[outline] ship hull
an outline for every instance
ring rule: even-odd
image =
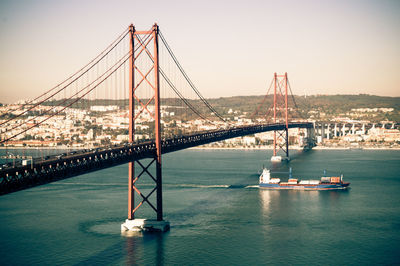
[[[336,190],[347,189],[350,183],[335,183],[321,184],[317,184],[313,185],[309,184],[301,185],[303,184],[279,184],[261,183],[260,182],[259,187],[265,189],[272,189],[293,190]]]

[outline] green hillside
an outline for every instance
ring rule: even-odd
[[[315,111],[319,113],[324,113],[328,117],[343,115],[348,113],[352,113],[351,109],[366,108],[393,108],[394,112],[384,113],[379,113],[374,117],[372,113],[368,114],[370,119],[379,121],[382,120],[400,121],[400,97],[387,97],[362,94],[358,95],[327,95],[299,96],[289,97],[289,107],[293,107],[297,106],[300,111],[302,117],[310,117],[310,111]],[[236,96],[213,99],[208,99],[210,103],[223,113],[227,113],[229,109],[238,110],[247,113],[248,116],[252,114],[263,100],[265,96]],[[265,100],[264,104],[259,108],[265,112],[267,108],[271,107],[273,103],[273,95],[268,95]],[[296,106],[293,102],[293,98],[296,103]],[[292,112],[298,115],[297,112]]]
[[[385,120],[400,122],[400,97],[387,97],[362,94],[357,95],[314,95],[305,97],[303,96],[289,96],[290,116],[296,118],[304,118],[329,119],[339,117],[348,117],[353,119],[368,120],[374,122]],[[238,96],[206,99],[221,115],[232,119],[236,116],[240,116],[248,118],[265,116],[266,112],[270,118],[272,114],[271,109],[268,113],[268,109],[272,107],[273,101],[273,95],[264,96],[261,95],[257,96]],[[168,98],[160,100],[163,106],[168,106],[167,111],[174,112],[178,117],[182,115],[187,119],[194,119],[198,116],[189,110],[181,100]],[[89,100],[85,99],[79,101],[70,107],[86,109],[94,105],[116,105],[123,109],[128,107],[128,100],[104,100],[100,99],[94,100]],[[202,114],[210,113],[205,104],[198,100],[187,100],[191,105]],[[394,108],[391,112],[357,112],[351,110],[360,108]],[[45,102],[46,105],[63,105],[63,104],[63,100]],[[135,102],[136,107],[140,105],[136,100]],[[142,102],[148,102],[144,98]],[[67,105],[71,100],[64,104]],[[255,114],[256,110],[260,111]]]

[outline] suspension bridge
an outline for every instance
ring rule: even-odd
[[[163,223],[162,178],[162,154],[232,138],[270,131],[274,131],[274,158],[283,153],[284,157],[289,157],[289,128],[306,128],[307,145],[313,146],[312,134],[313,124],[304,120],[293,96],[287,74],[279,75],[275,73],[265,97],[257,106],[246,123],[238,123],[226,117],[201,94],[179,62],[156,23],[150,30],[138,31],[132,24],[113,41],[110,45],[87,64],[58,85],[35,98],[18,105],[13,106],[0,116],[0,145],[7,146],[17,140],[22,141],[33,137],[43,141],[50,139],[66,140],[79,140],[79,132],[70,132],[80,127],[92,133],[92,139],[96,137],[94,133],[102,123],[108,123],[103,117],[115,109],[113,117],[122,120],[114,130],[121,132],[127,141],[116,144],[112,144],[105,138],[101,146],[76,150],[65,153],[22,161],[3,167],[0,171],[0,195],[106,168],[128,163],[128,218],[125,225],[128,229],[137,220],[135,215],[139,207],[145,204],[154,210],[157,222]],[[146,175],[154,181],[154,187],[146,196],[140,189],[137,181]],[[167,230],[169,224],[165,223],[160,230]],[[104,130],[109,130],[114,127],[102,125]],[[267,101],[273,97],[273,102]],[[201,121],[196,123],[187,121]]]

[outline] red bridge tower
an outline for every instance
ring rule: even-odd
[[[147,165],[143,165],[140,161],[135,161],[140,168],[141,172],[135,178],[135,165],[133,161],[129,163],[129,178],[128,201],[128,219],[121,226],[121,230],[126,231],[141,231],[145,230],[160,231],[165,231],[169,230],[169,222],[163,220],[162,191],[161,143],[160,110],[160,91],[159,68],[159,45],[158,41],[159,27],[155,23],[150,31],[136,31],[133,25],[130,26],[130,56],[129,79],[129,143],[135,142],[135,121],[143,112],[147,112],[154,121],[155,135],[155,152],[154,157]],[[135,214],[138,209],[143,203],[147,203],[156,213],[156,220],[144,219],[139,219],[135,218]],[[139,179],[144,174],[149,176],[155,183],[154,187],[146,196],[139,190],[136,184]],[[140,97],[138,90],[145,86],[152,91],[150,97],[145,99]],[[156,207],[148,198],[156,191]],[[148,170],[155,162],[155,176]],[[141,201],[135,205],[135,193],[141,197]],[[138,106],[138,113],[135,115],[135,102]],[[148,106],[154,103],[154,113]],[[147,64],[140,64],[145,60],[147,60]],[[153,51],[148,47],[153,45]]]
[[[286,72],[284,75],[277,75],[277,73],[274,73],[274,78],[273,82],[274,86],[274,97],[273,108],[274,114],[273,123],[285,123],[286,126],[284,130],[278,130],[274,131],[274,143],[273,156],[271,157],[271,161],[289,160],[289,151],[288,118],[288,77]],[[285,156],[278,155],[279,150],[283,152]]]

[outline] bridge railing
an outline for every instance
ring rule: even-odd
[[[41,158],[34,161],[32,165],[26,165],[18,164],[14,167],[10,166],[0,170],[0,194],[4,194],[26,188],[67,178],[81,174],[106,168],[146,158],[151,158],[155,157],[156,145],[154,141],[149,141],[137,144],[126,144],[80,151],[75,151],[69,154],[65,153],[53,156],[46,159]],[[182,136],[162,140],[161,146],[162,154],[223,140],[267,131],[277,130],[281,130],[285,128],[285,124],[262,124],[258,125],[242,126],[232,128],[200,132]],[[288,128],[312,128],[314,124],[310,123],[298,122],[300,123],[289,123]]]

